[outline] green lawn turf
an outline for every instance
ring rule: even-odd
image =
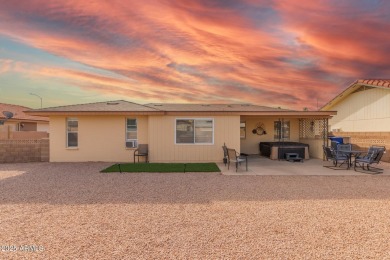
[[[101,171],[102,172],[134,172],[220,172],[220,170],[215,163],[156,163],[127,163],[125,164],[115,164]]]

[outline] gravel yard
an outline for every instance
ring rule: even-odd
[[[336,176],[228,176],[215,173],[99,173],[110,163],[25,163],[21,164],[0,164],[0,259],[24,258],[31,259],[235,259],[390,259],[390,175]]]

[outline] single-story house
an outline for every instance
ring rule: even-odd
[[[366,148],[372,145],[383,145],[390,149],[390,79],[362,79],[356,81],[351,84],[343,91],[337,95],[320,109],[322,111],[337,111],[337,115],[333,116],[329,121],[329,128],[335,136],[349,137],[351,143],[355,144],[361,148]],[[390,153],[388,152],[384,157],[384,161],[390,161]]]
[[[36,116],[27,114],[24,111],[32,109],[27,107],[11,104],[0,103],[0,139],[10,139],[10,136],[17,138],[15,139],[25,138],[29,139],[30,137],[32,138],[36,136],[39,137],[47,137],[49,130],[49,117]],[[6,117],[6,112],[10,112],[11,118]]]
[[[294,142],[302,142],[310,144],[310,157],[322,158],[322,145],[327,139],[327,120],[337,112],[333,111],[298,111],[245,104],[138,104],[120,100],[29,110],[28,114],[38,116],[46,116],[50,118],[50,161],[57,162],[96,161],[119,162],[132,161],[133,153],[138,144],[149,144],[149,162],[220,162],[223,157],[223,143],[239,152],[250,154],[259,154],[259,142],[287,141]]]

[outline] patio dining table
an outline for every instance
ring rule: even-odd
[[[349,161],[348,170],[352,165],[352,157],[356,157],[355,158],[361,155],[361,154],[366,152],[367,151],[356,150],[352,150],[346,151],[348,150],[344,151],[345,150],[341,151],[339,151],[347,155]]]

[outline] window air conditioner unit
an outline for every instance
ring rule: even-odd
[[[135,148],[136,146],[136,141],[126,141],[126,147],[129,148]]]

